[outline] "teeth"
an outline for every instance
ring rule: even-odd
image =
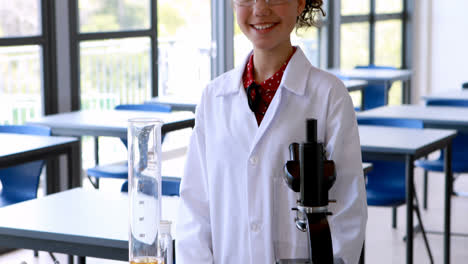
[[[261,30],[269,28],[273,26],[273,24],[267,24],[265,25],[253,25],[255,29]]]

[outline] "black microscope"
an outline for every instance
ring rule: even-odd
[[[295,219],[295,225],[300,230],[308,233],[309,251],[310,259],[283,259],[278,261],[277,264],[303,264],[307,263],[312,264],[334,264],[332,241],[329,224],[327,218],[332,213],[328,211],[329,198],[328,193],[336,178],[334,162],[326,159],[323,143],[317,141],[317,119],[308,119],[306,122],[306,141],[300,144],[296,143],[292,143],[289,147],[290,155],[290,160],[284,165],[284,179],[288,186],[296,192],[300,192],[300,198],[297,202],[296,208],[291,208],[297,212],[297,216]],[[335,260],[335,264],[341,262]]]

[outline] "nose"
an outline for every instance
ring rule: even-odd
[[[271,12],[271,10],[268,3],[267,4],[267,0],[257,0],[254,5],[254,15],[259,16],[265,16],[270,14]]]

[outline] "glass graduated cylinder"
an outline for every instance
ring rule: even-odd
[[[155,263],[159,264],[164,263],[157,258],[158,236],[158,230],[161,217],[161,130],[162,122],[156,119],[139,118],[129,120],[128,136],[129,166],[129,211],[129,257],[130,263],[152,264]]]

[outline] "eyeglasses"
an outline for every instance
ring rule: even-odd
[[[252,6],[258,1],[256,0],[234,0],[233,2],[238,5],[241,6]],[[291,0],[265,0],[266,4],[267,4],[270,6],[274,5],[278,5],[285,4],[291,2]]]

